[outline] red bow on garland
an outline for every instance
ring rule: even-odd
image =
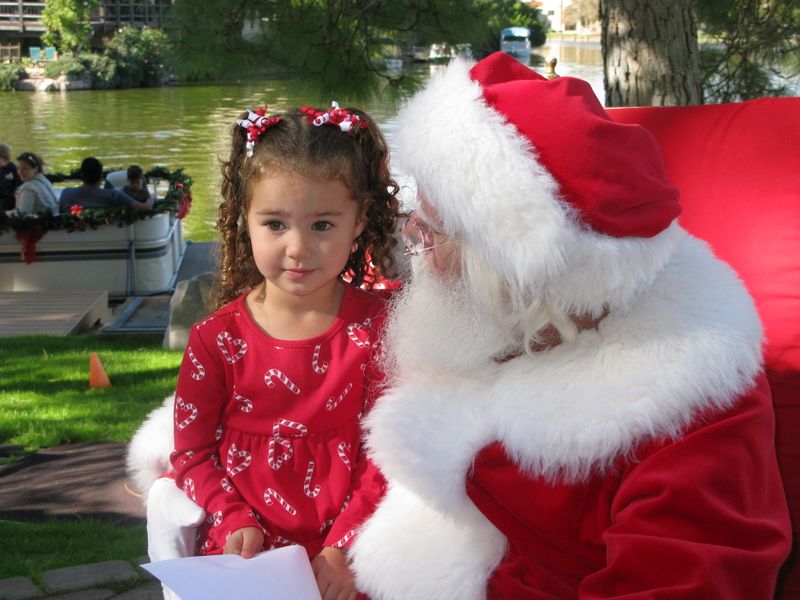
[[[183,184],[177,183],[175,186],[175,188],[181,191],[181,199],[180,203],[179,208],[176,214],[176,218],[180,220],[186,217],[190,211],[192,202],[192,198],[191,194],[186,192],[183,188],[184,188]]]
[[[36,246],[37,242],[45,235],[44,227],[36,226],[23,232],[16,233],[16,239],[21,242],[20,259],[28,264],[34,263],[37,257]]]

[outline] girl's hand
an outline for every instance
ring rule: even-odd
[[[355,600],[358,594],[353,576],[348,566],[344,552],[338,549],[330,547],[326,547],[310,561],[323,600]]]
[[[264,538],[263,532],[258,527],[245,527],[235,531],[228,537],[223,550],[223,554],[239,554],[244,558],[251,558],[262,549]]]

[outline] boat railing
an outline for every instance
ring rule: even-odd
[[[75,290],[104,290],[112,297],[159,294],[173,291],[186,247],[181,221],[191,206],[191,178],[179,171],[173,173],[156,168],[159,177],[150,176],[150,183],[157,195],[154,211],[140,211],[128,208],[114,209],[88,209],[75,205],[62,215],[56,216],[46,213],[34,216],[0,216],[0,291]],[[162,192],[158,180],[168,184]]]

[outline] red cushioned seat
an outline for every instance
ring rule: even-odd
[[[792,518],[795,544],[781,575],[777,597],[787,600],[800,598],[800,560],[798,556],[800,521],[800,98],[769,98],[734,104],[682,107],[657,107],[609,109],[610,116],[617,122],[641,124],[653,133],[663,150],[666,168],[672,182],[680,190],[683,209],[680,221],[687,230],[710,243],[716,254],[735,268],[755,300],[766,330],[765,358],[767,375],[772,389],[777,425],[777,453]]]

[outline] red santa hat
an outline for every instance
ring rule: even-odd
[[[638,125],[617,124],[611,120],[585,81],[568,77],[548,80],[500,51],[474,65],[458,58],[430,80],[426,87],[409,101],[398,117],[396,136],[399,160],[443,218],[447,232],[478,253],[503,276],[531,292],[547,294],[549,300],[566,309],[591,310],[606,305],[625,304],[654,277],[674,248],[678,227],[671,225],[680,212],[677,190],[668,182],[659,148],[651,134]]]

